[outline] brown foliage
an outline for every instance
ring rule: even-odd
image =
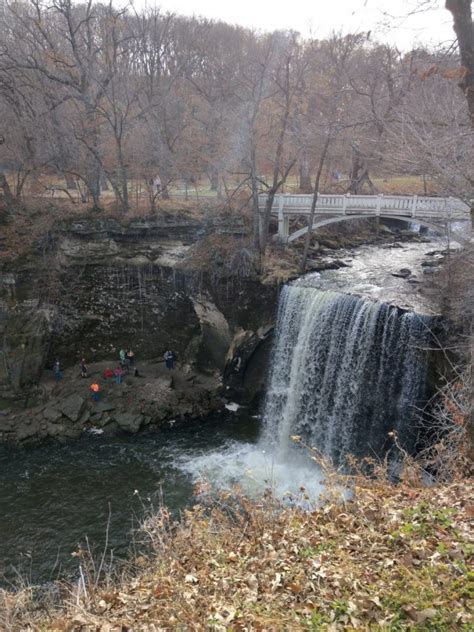
[[[223,493],[209,502],[202,487],[200,504],[185,512],[180,523],[174,522],[164,509],[143,524],[144,551],[136,558],[128,575],[102,588],[93,582],[84,582],[81,591],[71,585],[71,596],[60,609],[51,608],[47,615],[32,611],[27,592],[12,596],[4,593],[0,617],[15,617],[16,626],[9,629],[90,631],[151,630],[333,630],[406,629],[467,630],[473,619],[469,607],[469,564],[472,559],[472,524],[474,501],[471,480],[427,488],[404,482],[395,486],[384,480],[358,476],[352,479],[350,499],[344,500],[339,490],[316,510],[308,512],[277,502],[268,491],[260,501],[251,501],[237,491]]]

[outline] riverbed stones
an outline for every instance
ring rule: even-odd
[[[422,267],[432,267],[441,265],[443,262],[443,257],[435,256],[430,260],[424,261],[421,264]]]
[[[406,278],[410,277],[412,273],[410,269],[406,268],[402,268],[397,272],[392,273],[392,277],[393,276],[401,278]]]

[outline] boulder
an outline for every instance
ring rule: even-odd
[[[49,345],[53,316],[52,311],[38,307],[38,301],[23,301],[17,309],[7,309],[0,308],[0,319],[2,323],[2,355],[0,359],[2,382],[13,393],[19,393],[24,387],[30,392],[32,386],[38,382],[44,366]],[[4,372],[7,366],[9,371]]]
[[[193,297],[192,300],[195,313],[199,321],[201,332],[199,337],[194,346],[195,348],[197,365],[206,369],[213,368],[223,369],[226,355],[231,341],[231,337],[229,325],[225,317],[211,300],[202,295],[198,297]]]
[[[172,389],[173,387],[173,377],[170,375],[162,375],[164,376],[159,376],[156,380],[156,384],[161,388],[165,388]]]
[[[16,430],[16,437],[18,441],[23,441],[30,438],[37,437],[40,432],[40,425],[37,419],[31,419],[31,422],[27,424],[24,423],[20,423]]]
[[[320,244],[324,246],[324,248],[327,248],[331,250],[337,250],[337,249],[341,248],[341,244],[339,240],[336,238],[332,239],[328,239],[324,238],[325,239],[320,239]]]
[[[143,415],[131,412],[132,413],[120,413],[115,415],[114,418],[115,422],[118,424],[119,428],[128,432],[135,433],[139,430],[142,424],[143,420]]]
[[[103,401],[99,401],[94,407],[94,414],[108,412],[114,410],[116,406],[112,403]]]
[[[223,377],[225,386],[230,389],[229,395],[251,402],[263,388],[268,364],[268,355],[270,347],[271,334],[273,330],[273,325],[261,326],[257,331],[238,329],[229,348]]]
[[[83,411],[78,423],[82,426],[88,422],[90,418],[90,411],[87,409],[86,409]]]
[[[401,278],[408,278],[412,273],[410,269],[406,268],[402,268],[397,272],[392,273],[392,277],[393,276]]]
[[[61,412],[65,416],[73,422],[77,422],[81,415],[85,405],[85,399],[78,394],[74,393],[68,397],[62,404],[60,408]]]
[[[59,410],[51,407],[46,407],[43,411],[43,417],[48,421],[53,423],[57,421],[61,418],[62,414],[63,413]]]
[[[55,437],[64,436],[65,432],[65,424],[63,423],[48,423],[47,428],[46,430],[49,437]]]

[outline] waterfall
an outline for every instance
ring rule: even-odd
[[[412,450],[415,440],[415,419],[426,398],[426,350],[430,337],[430,317],[403,312],[395,307],[345,294],[305,287],[297,283],[283,287],[281,296],[264,411],[264,443],[272,444],[282,457],[291,449],[290,435],[299,435],[338,464],[348,452],[357,455],[381,455],[389,444],[388,432],[396,430],[405,446]]]

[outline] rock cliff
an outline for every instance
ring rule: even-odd
[[[112,218],[85,218],[59,224],[28,253],[0,267],[0,409],[11,405],[36,406],[38,396],[44,407],[43,394],[38,395],[36,387],[44,370],[51,369],[55,358],[59,358],[64,367],[76,367],[80,358],[85,357],[88,362],[117,361],[119,348],[132,348],[141,362],[161,359],[166,348],[173,348],[183,369],[220,378],[224,372],[231,377],[233,390],[242,390],[248,362],[265,337],[260,333],[267,330],[273,319],[278,291],[276,286],[263,286],[249,270],[235,270],[224,254],[210,270],[190,256],[196,243],[209,235],[238,243],[243,231],[242,226],[234,222],[181,219],[167,220],[135,220],[124,225]],[[246,332],[245,362],[233,363],[236,343],[242,332]],[[57,420],[46,420],[51,427]]]

